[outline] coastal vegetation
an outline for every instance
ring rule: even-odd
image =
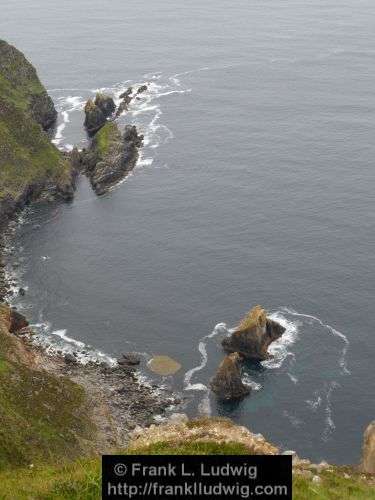
[[[40,81],[34,68],[19,51],[4,41],[0,40],[0,221],[9,216],[18,208],[22,208],[28,202],[41,197],[50,198],[54,197],[71,198],[73,193],[74,175],[70,162],[63,155],[51,142],[46,130],[54,125],[57,114],[52,101]]]
[[[152,415],[162,412],[168,401],[156,401],[152,391],[141,386],[129,366],[120,367],[115,374],[117,386],[112,381],[113,372],[106,366],[100,371],[90,366],[85,373],[72,354],[58,362],[60,368],[27,341],[32,335],[31,330],[12,328],[12,311],[8,304],[0,304],[0,499],[99,499],[101,490],[100,454],[106,451],[118,451],[117,443],[107,426],[109,421],[131,440],[119,449],[125,454],[215,454],[234,455],[275,454],[281,452],[263,437],[224,419],[211,418],[192,420],[183,417],[162,425],[150,425]],[[56,120],[56,112],[33,67],[19,51],[5,42],[0,40],[0,218],[6,218],[33,199],[72,198],[75,174],[70,161],[52,144],[46,131]],[[115,122],[106,120],[94,137],[91,148],[83,156],[86,172],[98,194],[102,194],[135,166],[142,140],[135,127],[128,126],[122,134]],[[374,476],[361,472],[359,468],[310,463],[293,455],[294,497],[299,500],[315,499],[375,499]],[[258,307],[249,314],[224,345],[230,354],[223,366],[223,375],[232,385],[233,377],[240,383],[237,352],[250,359],[266,359],[268,345],[283,334],[283,327],[267,317],[265,311]],[[87,109],[102,108],[113,114],[115,109],[108,100],[98,95],[95,103],[89,102]],[[159,359],[159,370],[170,372],[179,368],[178,363]],[[123,111],[130,104],[131,88],[123,96]],[[103,389],[111,394],[110,403],[118,406],[111,408],[107,400],[101,400]],[[137,404],[129,418],[124,419],[124,412]],[[370,454],[373,447],[372,434],[368,438]],[[137,92],[143,93],[148,86],[141,86]],[[147,417],[147,422],[138,415],[143,412]],[[92,368],[91,380],[84,383]],[[136,418],[145,424],[141,428]],[[228,374],[228,360],[232,371]],[[138,365],[136,361],[131,362],[127,365]],[[124,429],[124,420],[129,427]]]

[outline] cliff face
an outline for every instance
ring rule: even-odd
[[[60,197],[67,198],[72,198],[75,177],[70,163],[50,141],[48,135],[43,131],[54,123],[56,116],[56,111],[50,98],[38,78],[34,68],[18,50],[4,42],[0,40],[0,224],[18,208],[22,208],[27,202],[41,197],[50,198]]]
[[[13,104],[18,108],[32,116],[35,121],[41,125],[45,131],[52,126],[56,120],[57,114],[52,100],[41,83],[34,68],[20,51],[3,40],[0,40],[0,96],[8,102]]]

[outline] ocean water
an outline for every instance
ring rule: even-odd
[[[28,291],[15,302],[27,312],[39,329],[40,339],[65,348],[114,357],[129,350],[171,356],[183,365],[179,373],[165,381],[186,396],[186,411],[227,415],[285,448],[315,460],[354,463],[359,461],[363,428],[375,417],[375,346],[373,321],[375,264],[374,250],[375,120],[375,3],[371,0],[258,0],[173,2],[169,0],[111,0],[70,0],[59,2],[15,0],[1,5],[0,36],[19,47],[33,62],[60,111],[54,142],[63,149],[86,145],[82,106],[101,87],[116,97],[127,85],[148,83],[149,89],[120,121],[137,124],[146,136],[142,157],[133,174],[104,197],[95,197],[84,177],[80,180],[74,203],[34,207],[26,213],[14,239],[16,274]],[[223,355],[219,342],[252,306],[259,303],[288,328],[284,338],[271,348],[276,357],[270,362],[246,366],[244,377],[253,387],[252,395],[237,405],[220,405],[208,394],[207,385]]]

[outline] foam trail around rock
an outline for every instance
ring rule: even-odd
[[[331,326],[325,323],[321,320],[315,316],[307,314],[297,312],[292,309],[284,307],[283,311],[293,316],[307,318],[317,322],[322,326],[332,333],[332,335],[336,337],[341,339],[344,344],[341,352],[341,356],[339,360],[339,364],[344,374],[351,374],[347,367],[347,362],[346,358],[348,350],[350,343],[346,336],[342,333]]]
[[[201,363],[195,367],[192,368],[185,373],[184,380],[184,390],[208,390],[207,386],[201,383],[194,384],[190,383],[192,378],[195,373],[204,369],[207,364],[208,360],[207,351],[206,349],[207,341],[212,338],[221,333],[227,329],[225,323],[218,323],[215,327],[212,333],[202,338],[199,342],[198,347],[201,357]]]
[[[288,356],[294,357],[294,354],[288,348],[295,343],[298,338],[299,328],[299,324],[289,320],[283,315],[281,311],[277,311],[268,315],[273,320],[281,324],[285,329],[284,334],[270,345],[268,349],[269,353],[273,355],[273,358],[262,362],[261,364],[265,367],[272,369],[280,368]]]

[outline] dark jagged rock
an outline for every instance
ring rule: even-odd
[[[64,359],[66,363],[71,364],[76,364],[78,362],[76,357],[71,353],[67,353],[64,355]]]
[[[135,353],[125,353],[119,358],[118,363],[121,367],[123,365],[134,366],[139,365],[141,361],[141,359],[139,355]]]
[[[10,333],[16,333],[29,326],[29,323],[24,316],[15,309],[11,309],[10,312],[10,325],[9,329]]]
[[[143,140],[143,136],[138,134],[136,127],[127,125],[122,135],[116,123],[112,122],[108,122],[95,136],[90,149],[83,155],[83,159],[86,169],[86,173],[90,179],[93,188],[98,195],[104,194],[110,188],[127,175],[135,166],[139,156],[138,149],[142,146]]]
[[[57,117],[57,113],[52,100],[41,83],[34,68],[21,52],[11,45],[0,39],[0,96],[6,100],[13,103],[25,112],[29,113],[36,122],[45,130],[53,126]]]
[[[143,93],[143,92],[147,91],[148,88],[147,85],[143,85],[139,87],[137,91],[137,94]]]
[[[85,118],[84,125],[89,135],[93,135],[105,125],[106,121],[106,117],[101,109],[94,103],[92,99],[89,99],[86,104],[84,110],[85,114]]]
[[[52,99],[46,94],[44,95],[36,95],[31,98],[30,106],[33,118],[41,125],[44,130],[47,130],[53,127],[56,121],[57,117],[57,112],[54,106]]]
[[[222,340],[222,345],[227,352],[239,352],[246,358],[252,360],[266,360],[272,356],[268,353],[268,348],[271,343],[281,337],[285,330],[285,328],[274,320],[267,318],[265,310],[260,306],[255,306],[242,321],[231,335]]]
[[[144,92],[148,89],[147,85],[141,85],[137,90],[134,96],[133,93],[133,89],[134,88],[130,87],[119,96],[122,100],[118,108],[116,113],[116,117],[120,116],[123,113],[127,111],[132,100],[134,98],[138,99],[138,95]]]
[[[242,398],[251,393],[251,388],[243,383],[241,377],[241,365],[242,357],[239,353],[235,352],[226,356],[221,363],[215,376],[210,380],[210,387],[220,400],[227,401],[242,399]]]
[[[128,87],[128,89],[121,94],[120,94],[119,98],[122,99],[123,99],[131,95],[133,91],[132,87]]]
[[[129,94],[127,93],[122,94],[122,100],[118,108],[116,113],[116,117],[120,116],[122,113],[128,111],[128,109],[129,105],[132,100],[131,91]]]
[[[111,116],[114,112],[116,110],[116,106],[113,100],[110,96],[104,94],[98,93],[97,92],[96,97],[94,103],[102,112],[105,117],[107,118]]]

